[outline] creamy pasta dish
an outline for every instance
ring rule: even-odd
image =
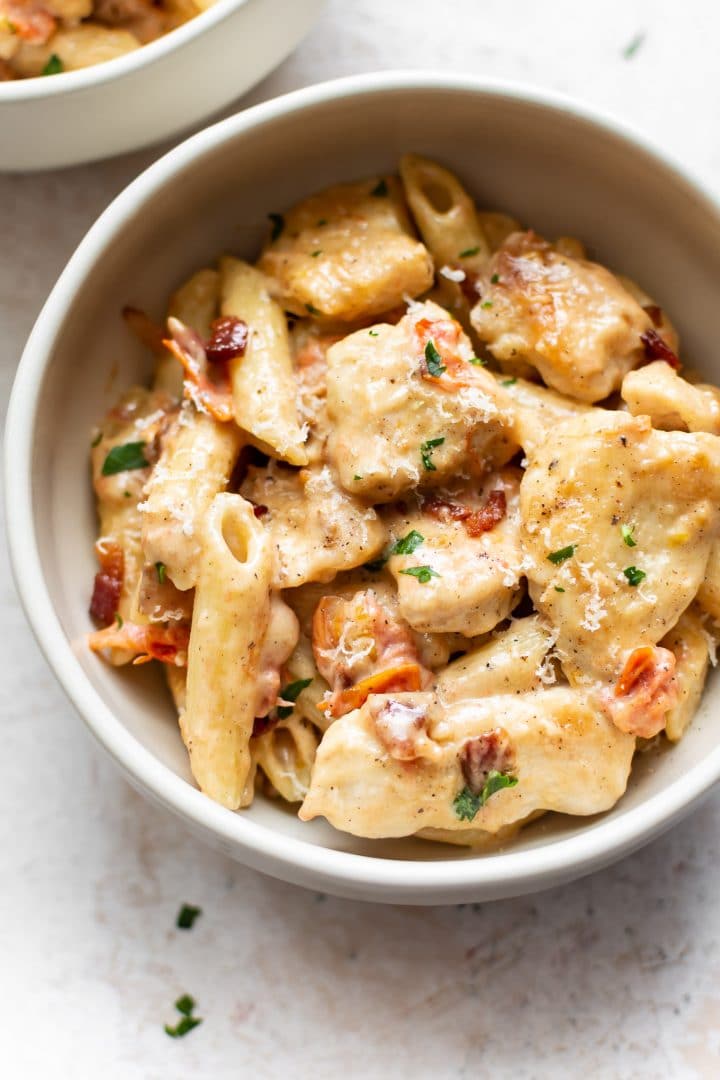
[[[0,0],[0,81],[54,74],[75,70],[113,59],[136,49],[170,31],[211,6],[214,0]]]
[[[258,791],[293,804],[303,821],[322,816],[336,828],[364,838],[419,836],[468,845],[506,841],[519,827],[547,811],[586,816],[607,810],[624,794],[636,752],[681,739],[700,701],[720,617],[720,391],[681,366],[677,335],[665,312],[637,283],[590,260],[578,239],[546,239],[502,213],[478,209],[456,177],[437,163],[407,155],[395,175],[339,184],[276,214],[256,265],[227,254],[197,272],[172,295],[162,324],[137,308],[124,310],[130,328],[154,355],[154,383],[127,390],[93,434],[92,469],[100,522],[89,646],[112,665],[160,662],[174,700],[194,779],[204,793],[230,810],[248,806]]]

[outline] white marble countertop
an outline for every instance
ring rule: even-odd
[[[83,1080],[274,1077],[313,1078],[496,1077],[720,1077],[720,791],[682,825],[635,856],[574,885],[517,901],[437,909],[386,908],[335,900],[261,877],[199,845],[175,820],[138,797],[96,749],[53,680],[23,620],[3,551],[0,557],[0,635],[5,649],[0,699],[6,762],[0,809],[0,1072],[11,1080],[39,1077]],[[713,187],[720,187],[720,92],[717,74],[720,6],[711,0],[611,0],[590,4],[569,0],[334,1],[296,54],[249,96],[252,102],[335,75],[392,67],[459,69],[530,81],[580,96],[622,116],[668,146]],[[3,224],[0,251],[0,376],[5,403],[21,347],[54,279],[88,226],[116,193],[161,151],[155,150],[53,175],[0,177]],[[162,1030],[181,992],[192,993],[205,1023],[182,1040],[170,1040]],[[204,912],[190,933],[173,929],[181,902],[199,904]],[[623,51],[640,34],[640,44],[630,59]]]

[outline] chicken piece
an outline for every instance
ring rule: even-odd
[[[87,21],[68,28],[60,27],[45,44],[35,44],[24,40],[12,59],[13,67],[18,75],[25,78],[41,76],[52,56],[57,56],[65,72],[78,70],[111,60],[140,48],[140,43],[135,36],[125,29],[113,29]]]
[[[397,178],[390,177],[334,186],[303,201],[280,217],[274,215],[273,237],[262,253],[258,267],[274,280],[277,295],[287,310],[299,315],[311,314],[314,318],[350,322],[381,314],[401,303],[407,296],[416,297],[431,287],[433,276],[432,260],[426,248],[414,237]]]
[[[361,565],[378,554],[383,548],[387,534],[375,511],[340,489],[329,466],[315,466],[306,469],[292,470],[271,464],[265,468],[250,467],[240,493],[256,506],[256,513],[270,531],[275,555],[274,586],[278,588],[296,587],[310,581],[330,581],[338,571]]]
[[[380,602],[376,593],[369,589],[358,593],[349,599],[327,594],[318,604],[313,617],[313,651],[318,670],[331,688],[331,696],[319,707],[335,718],[362,705],[371,694],[421,690],[431,683],[431,673],[421,665],[409,627]]]
[[[693,385],[684,379],[665,361],[658,360],[628,374],[623,381],[621,393],[631,415],[649,415],[654,428],[671,431],[707,432],[716,435],[720,434],[720,390],[710,385]]]
[[[557,632],[557,650],[570,683],[592,679],[614,684],[633,650],[654,645],[673,627],[698,590],[703,579],[711,547],[720,526],[720,440],[712,435],[652,431],[649,418],[599,410],[567,422],[532,455],[521,485],[521,509],[530,593],[537,609]]]
[[[483,368],[470,363],[474,351],[458,323],[433,302],[414,305],[396,326],[384,324],[356,332],[328,349],[328,414],[333,426],[327,449],[336,466],[344,489],[375,502],[386,502],[417,486],[439,486],[451,479],[478,475],[509,460],[517,448],[512,436],[513,410],[507,394]]]
[[[431,496],[414,509],[386,513],[385,520],[393,539],[388,567],[397,584],[401,614],[415,630],[430,632],[455,632],[471,637],[487,632],[508,616],[517,601],[522,571],[519,506],[520,472],[512,467],[490,475],[483,485],[468,485],[445,497]]]
[[[662,639],[661,645],[672,652],[676,657],[675,676],[678,694],[676,702],[666,717],[665,734],[670,741],[675,742],[681,738],[697,710],[702,694],[711,656],[714,662],[716,641],[714,636],[705,627],[701,612],[693,605],[685,611],[672,631]]]
[[[325,459],[326,444],[331,430],[326,406],[327,392],[327,350],[341,338],[336,334],[319,331],[315,325],[301,320],[291,333],[296,379],[298,388],[297,399],[298,416],[302,424],[306,426],[307,436],[304,448],[308,458],[308,464],[317,464]]]
[[[369,838],[406,836],[427,828],[461,831],[481,828],[493,834],[541,809],[588,816],[610,808],[625,791],[636,739],[617,730],[602,713],[579,693],[566,687],[516,695],[498,695],[479,700],[464,700],[442,708],[430,693],[372,696],[363,707],[339,719],[326,732],[318,750],[309,791],[299,815],[303,821],[322,815],[337,829]]]
[[[527,454],[538,447],[548,435],[554,433],[559,425],[571,418],[591,411],[592,407],[573,400],[543,386],[519,377],[511,380],[498,376],[498,384],[505,387],[512,401],[515,413],[515,423],[514,434],[517,441]]]
[[[672,352],[677,354],[679,350],[679,337],[675,328],[664,309],[659,306],[652,297],[633,280],[622,274],[616,274],[617,278],[621,284],[647,313],[650,317],[655,330],[663,341]]]
[[[507,694],[519,694],[542,688],[543,684],[555,682],[555,673],[547,657],[553,645],[553,636],[537,614],[512,621],[509,627],[492,636],[490,640],[452,662],[438,674],[435,688],[441,700],[446,703],[462,700]]]
[[[523,374],[523,364],[532,364],[549,386],[566,395],[588,403],[598,402],[619,387],[625,374],[645,358],[641,335],[653,328],[651,318],[609,270],[588,261],[559,253],[546,241],[531,232],[512,234],[489,262],[477,281],[480,298],[470,315],[477,334],[503,368],[513,374]]]

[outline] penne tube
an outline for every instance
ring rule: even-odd
[[[406,197],[424,243],[430,251],[438,269],[445,265],[460,266],[465,270],[474,271],[480,269],[490,256],[490,249],[478,220],[474,202],[453,173],[432,161],[412,154],[402,157],[400,171]]]

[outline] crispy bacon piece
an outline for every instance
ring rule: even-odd
[[[401,761],[412,761],[420,757],[428,742],[426,732],[428,715],[425,706],[391,700],[385,702],[378,708],[373,710],[373,719],[379,739],[392,757]]]
[[[109,626],[115,619],[123,584],[124,572],[124,557],[123,550],[117,542],[106,537],[98,540],[94,548],[101,569],[95,575],[93,591],[89,611],[91,616],[103,626]]]
[[[371,694],[381,694],[420,691],[422,684],[422,669],[418,663],[406,663],[370,675],[347,689],[338,691],[328,700],[321,702],[317,707],[322,711],[330,711],[332,716],[337,717],[361,707]]]
[[[163,341],[165,334],[161,325],[152,320],[143,310],[127,305],[122,310],[122,317],[131,333],[145,346],[155,353],[163,352]]]
[[[675,675],[676,657],[669,649],[653,646],[644,646],[636,649],[630,654],[613,690],[604,694],[603,703],[612,721],[621,731],[645,738],[651,738],[664,728],[668,712],[677,702],[679,690]]]
[[[233,407],[231,389],[227,364],[215,364],[208,370],[206,350],[199,335],[176,318],[170,317],[168,321],[168,327],[171,337],[163,340],[163,345],[178,359],[185,371],[185,395],[201,410],[209,413],[221,422],[227,422],[233,419]]]
[[[23,40],[31,44],[45,44],[55,31],[57,24],[56,18],[39,3],[29,0],[5,0],[0,7],[0,15],[4,16],[14,32]]]
[[[226,363],[233,359],[244,355],[248,341],[248,326],[244,321],[234,316],[224,316],[213,321],[211,325],[211,334],[205,346],[207,360],[211,363]]]
[[[652,328],[641,334],[641,340],[643,344],[646,356],[651,360],[663,360],[676,370],[680,371],[682,366],[678,357],[659,334],[656,330]]]
[[[461,520],[469,536],[475,538],[490,530],[504,518],[507,510],[506,497],[503,490],[499,489],[490,492],[483,506],[475,510],[463,504],[455,503],[432,496],[425,498],[423,505],[423,509],[436,518],[444,522]]]
[[[108,648],[116,648],[136,653],[133,664],[137,665],[146,663],[153,659],[178,666],[186,666],[189,637],[189,627],[185,623],[165,626],[154,624],[143,625],[125,621],[121,626],[111,626],[88,635],[88,643],[91,650],[98,652]]]
[[[318,669],[331,687],[331,693],[320,707],[335,718],[361,706],[371,694],[423,689],[432,677],[420,664],[416,648],[409,628],[382,605],[371,589],[357,593],[350,599],[330,595],[323,597],[316,609],[313,618],[313,649]]]
[[[510,773],[514,771],[514,756],[510,737],[503,728],[497,727],[469,740],[463,746],[460,753],[460,765],[467,784],[473,794],[478,795],[482,790],[491,771],[495,770],[502,773]]]

